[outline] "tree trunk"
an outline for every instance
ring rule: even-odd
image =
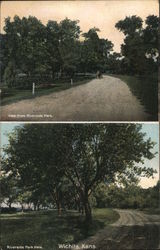
[[[34,211],[36,211],[36,204],[34,202]]]
[[[58,211],[58,215],[61,216],[62,205],[61,202],[61,194],[60,190],[56,190],[55,194],[54,195],[56,204]]]
[[[52,80],[56,79],[55,78],[55,72],[53,67],[52,69]]]
[[[92,214],[90,204],[88,199],[88,195],[87,195],[84,200],[84,206],[85,214],[85,218],[87,223],[91,223],[92,221]]]
[[[61,204],[58,200],[57,205],[58,211],[58,215],[61,216]]]
[[[81,208],[79,204],[78,207],[78,212],[81,213]]]
[[[81,211],[82,216],[84,213],[84,206],[82,206]]]
[[[22,212],[24,212],[24,208],[22,203],[21,206]]]

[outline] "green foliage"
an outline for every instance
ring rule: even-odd
[[[10,20],[10,18],[6,18],[5,21],[5,25],[4,30],[6,33],[7,42],[6,45],[6,52],[8,57],[8,61],[13,60],[13,58],[16,63],[16,68],[29,75],[36,71],[42,64],[42,60],[43,61],[43,65],[45,65],[45,54],[46,50],[45,43],[45,27],[37,18],[30,16],[28,18],[24,17],[21,19],[17,16],[15,16],[13,21]]]
[[[154,72],[158,72],[158,64],[157,60],[158,56],[158,17],[153,15],[148,16],[145,22],[146,26],[145,28],[142,28],[142,18],[134,16],[128,17],[116,23],[115,27],[119,30],[124,33],[125,37],[124,42],[121,47],[121,51],[123,56],[124,56],[123,61],[123,65],[126,67],[122,69],[124,73],[143,75],[148,75]]]
[[[145,28],[142,27],[143,22],[141,18],[136,16],[127,17],[123,20],[118,21],[115,26],[119,31],[123,32],[125,36],[124,43],[121,47],[121,54],[111,53],[113,49],[113,43],[107,39],[99,38],[98,32],[101,31],[97,28],[92,28],[82,35],[84,39],[81,39],[81,33],[79,21],[66,18],[58,23],[58,22],[51,20],[45,25],[35,17],[31,16],[22,18],[15,16],[11,22],[10,16],[5,19],[4,34],[0,36],[1,45],[0,60],[3,79],[9,87],[19,86],[19,82],[14,79],[18,76],[18,72],[22,73],[26,73],[27,77],[38,75],[42,78],[47,75],[46,83],[48,83],[48,79],[54,80],[63,76],[73,78],[74,74],[78,72],[88,72],[95,73],[99,70],[101,72],[122,73],[144,75],[152,74],[158,70],[158,16],[151,15],[146,18],[145,24]]]
[[[121,79],[122,81],[126,82],[133,94],[138,97],[146,109],[147,113],[151,114],[150,115],[149,120],[156,120],[158,119],[157,114],[158,116],[158,94],[157,96],[158,90],[158,75],[153,75],[146,77],[138,77],[123,75],[118,75],[117,77]]]
[[[111,54],[110,54],[106,63],[106,67],[109,71],[109,73],[116,74],[120,73],[122,72],[123,64],[122,66],[123,62],[122,57],[120,53],[113,52],[115,53]]]
[[[88,33],[84,34],[85,40],[83,43],[80,39],[80,28],[77,20],[71,20],[67,18],[58,23],[55,21],[49,20],[46,26],[41,23],[42,22],[35,17],[29,16],[28,18],[24,17],[22,18],[15,16],[12,22],[9,17],[5,19],[5,25],[4,27],[5,35],[2,39],[6,40],[5,44],[2,48],[2,63],[4,66],[14,60],[16,72],[21,72],[26,73],[28,77],[38,74],[42,77],[45,74],[52,77],[52,81],[63,76],[64,75],[72,78],[76,72],[94,72],[98,69],[105,70],[105,66],[106,60],[113,46],[111,42],[106,39],[100,39],[97,33],[98,29],[94,28],[89,30]],[[18,82],[16,83],[12,78],[9,80],[15,83],[13,84],[19,86]]]
[[[116,23],[115,27],[121,31],[126,35],[131,35],[142,28],[142,24],[143,22],[141,18],[134,15],[135,16],[127,17],[123,20],[120,21]]]
[[[100,69],[103,73],[105,71],[107,59],[109,55],[112,50],[113,46],[112,42],[106,39],[100,39],[97,33],[97,32],[101,31],[100,30],[96,28],[93,28],[88,31],[88,32],[83,34],[83,35],[85,39],[82,48],[82,59],[81,59],[84,65],[83,68],[85,65],[84,71],[95,72]]]
[[[122,186],[115,184],[111,184],[109,187],[106,183],[101,183],[95,190],[94,194],[93,194],[96,199],[97,205],[97,207],[102,207],[123,208],[130,208],[134,209],[155,208],[155,209],[159,207],[159,184],[158,182],[156,186],[148,188],[149,189],[144,189],[137,185],[133,183],[134,184],[128,183],[128,185],[126,186]]]
[[[94,198],[95,197],[98,209],[99,208],[103,208],[108,206],[108,198],[111,198],[107,196],[108,188],[106,184],[104,183],[100,183],[96,188],[93,194]]]
[[[13,87],[15,83],[15,81],[16,71],[14,62],[9,62],[7,67],[5,68],[4,75],[4,80],[5,84],[9,86],[9,87]]]
[[[18,198],[17,196],[16,201],[17,201],[21,204],[23,205],[24,204],[28,204],[30,200],[31,194],[32,196],[31,192],[27,191],[25,193],[24,189],[22,193],[21,190],[18,194]]]
[[[13,202],[17,199],[18,191],[17,182],[16,178],[15,178],[11,175],[6,175],[8,176],[2,175],[0,179],[1,183],[1,198],[0,202],[2,203],[3,202],[5,203],[11,208]]]
[[[18,182],[18,186],[25,192],[27,191],[32,192],[31,201],[37,206],[42,203],[45,197],[49,197],[49,199],[58,209],[60,215],[62,208],[73,208],[78,207],[79,211],[85,211],[86,216],[86,220],[91,220],[91,209],[90,200],[94,207],[96,204],[95,199],[91,196],[98,184],[102,182],[109,185],[116,180],[126,185],[128,181],[133,182],[141,175],[150,177],[153,173],[153,170],[144,166],[141,167],[136,164],[140,163],[144,164],[144,158],[151,159],[155,156],[151,151],[155,144],[150,139],[146,140],[141,130],[141,125],[133,124],[85,124],[81,125],[77,124],[68,124],[64,125],[57,124],[26,124],[16,128],[14,132],[9,137],[9,144],[4,150],[5,154],[2,167],[5,174],[10,173]],[[102,196],[102,204],[104,198]]]

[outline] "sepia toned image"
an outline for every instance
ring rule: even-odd
[[[158,27],[159,4],[157,0],[114,0],[112,1],[1,1],[0,63],[1,67],[1,121],[7,121],[157,121],[158,117]]]
[[[159,198],[159,123],[122,123],[91,124],[87,123],[80,124],[12,123],[2,123],[1,128],[1,153],[2,157],[1,196],[1,243],[2,249],[40,249],[47,250],[70,249],[125,250],[129,249],[136,250],[143,250],[159,249],[160,245],[159,238],[160,215]]]

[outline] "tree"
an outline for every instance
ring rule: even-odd
[[[31,195],[31,192],[27,191],[25,192],[23,189],[22,192],[20,190],[17,196],[16,201],[17,201],[21,204],[22,212],[24,211],[24,204],[29,204]]]
[[[113,46],[112,42],[111,42],[107,39],[100,39],[98,35],[98,32],[101,31],[97,28],[91,28],[87,33],[83,33],[83,36],[85,39],[82,46],[82,57],[81,59],[84,69],[85,72],[94,72],[98,70],[105,71],[106,62],[110,52],[112,50]]]
[[[102,208],[106,207],[110,205],[108,201],[108,197],[109,199],[110,197],[109,198],[107,194],[108,192],[108,185],[104,183],[100,183],[95,189],[93,193],[93,195],[96,199],[97,206],[98,208]]]
[[[159,19],[158,17],[154,15],[151,15],[147,17],[145,21],[146,26],[144,30],[144,42],[146,46],[147,52],[152,54],[152,52],[154,57],[158,51],[158,33],[159,23]]]
[[[46,27],[47,33],[47,39],[46,43],[47,47],[47,61],[51,71],[52,75],[52,79],[56,78],[55,77],[55,74],[60,71],[61,63],[61,58],[59,48],[59,40],[60,42],[59,34],[60,30],[59,29],[59,24],[55,21],[53,21],[49,20]]]
[[[144,72],[144,70],[143,65],[144,67],[145,53],[143,43],[143,39],[141,35],[142,29],[142,24],[143,22],[141,18],[136,16],[130,16],[132,17],[127,17],[123,20],[120,20],[120,21],[116,23],[115,27],[119,30],[125,34],[124,45],[123,43],[121,47],[122,53],[122,55],[126,57],[128,61],[128,73],[136,74],[138,72]]]
[[[8,175],[8,176],[3,175],[0,180],[1,180],[1,203],[3,202],[7,204],[11,210],[12,204],[16,199],[18,194],[17,186],[17,182],[15,178],[14,179],[12,175]]]
[[[107,185],[107,183],[100,183],[97,187],[93,193],[93,195],[96,199],[97,207],[102,207],[102,208],[106,207],[119,208],[130,208],[135,209],[140,208],[138,209],[151,208],[158,208],[159,194],[159,189],[158,182],[154,187],[150,187],[146,189],[145,189],[138,185],[138,183],[130,183],[129,182],[127,186],[121,186],[115,182],[114,184]]]
[[[73,21],[67,18],[63,20],[62,20],[59,25],[59,50],[61,57],[61,72],[63,72],[70,76],[71,77],[73,76],[77,68],[77,64],[79,63],[80,55],[79,47],[80,45],[79,40],[78,42],[81,31],[80,30],[80,26],[78,25],[79,21],[77,20]]]
[[[117,73],[121,73],[122,71],[122,67],[123,59],[121,54],[119,53],[114,52],[114,53],[109,55],[107,62],[106,68],[109,72],[117,74]],[[124,67],[123,70],[124,72]]]
[[[79,20],[73,21],[67,18],[63,20],[58,24],[56,21],[48,21],[47,27],[47,44],[48,62],[50,67],[52,71],[52,76],[54,80],[55,73],[59,72],[60,74],[64,73],[68,76],[73,77],[80,59],[80,44],[78,40],[79,39],[80,31],[81,33],[80,28],[78,24]]]
[[[7,157],[7,161],[3,161],[3,166],[4,172],[6,175],[9,171],[15,178],[19,177],[18,185],[21,189],[25,190],[32,192],[31,199],[33,203],[35,208],[39,206],[46,195],[47,196],[52,197],[52,204],[56,203],[59,215],[61,214],[63,193],[62,189],[64,185],[64,178],[63,169],[59,167],[58,160],[60,156],[60,152],[56,150],[59,138],[56,137],[56,133],[58,132],[58,126],[54,127],[50,126],[47,133],[42,133],[40,132],[45,131],[45,126],[24,126],[24,128],[21,127],[17,128],[15,132],[9,136],[10,143],[10,147],[5,149],[6,153],[12,157]],[[19,156],[17,152],[22,152]],[[43,144],[43,150],[41,149]],[[13,151],[15,147],[16,151]],[[14,167],[16,163],[17,167]],[[50,140],[53,139],[53,142]],[[30,147],[28,148],[29,143]],[[31,153],[31,149],[33,150]],[[39,137],[40,134],[42,135]]]
[[[147,68],[146,70],[151,73],[157,72],[158,70],[158,65],[159,47],[158,37],[159,31],[159,19],[157,16],[151,15],[147,17],[145,22],[146,26],[143,33],[143,37],[146,50],[147,64]]]
[[[132,36],[142,28],[142,24],[143,22],[141,18],[134,15],[130,17],[127,17],[123,20],[118,21],[115,26],[115,27],[121,31],[127,36]]]
[[[124,33],[125,37],[124,42],[124,44],[122,44],[121,49],[122,54],[125,58],[125,65],[127,69],[127,73],[143,75],[155,72],[159,69],[157,68],[158,46],[158,17],[151,15],[152,16],[148,16],[145,22],[147,27],[143,28],[142,26],[143,22],[141,18],[136,16],[127,17],[123,20],[118,21],[115,26],[117,29]]]
[[[1,78],[0,76],[0,81],[2,81],[5,69],[7,67],[8,61],[7,54],[5,52],[6,36],[5,34],[0,34],[0,74]]]
[[[45,63],[46,45],[46,33],[45,26],[35,17],[29,16],[28,18],[24,17],[21,19],[17,16],[15,16],[12,22],[9,17],[5,19],[5,24],[4,28],[6,39],[5,52],[9,62],[14,60],[16,69],[20,69],[21,71],[30,75],[34,73],[41,68],[43,72],[42,64],[44,68]]]
[[[53,124],[43,125],[27,124],[16,129],[9,140],[9,145],[5,150],[8,164],[4,166],[6,173],[10,172],[15,176],[20,176],[20,181],[21,185],[32,187],[33,192],[36,184],[40,186],[42,194],[44,189],[44,192],[50,195],[57,195],[59,204],[62,204],[64,189],[64,180],[67,178],[71,183],[84,207],[87,222],[90,222],[92,218],[91,208],[89,198],[97,185],[102,182],[110,184],[116,179],[118,175],[124,176],[130,176],[132,172],[138,178],[141,174],[151,176],[154,170],[143,167],[137,166],[138,163],[143,163],[144,158],[152,159],[154,155],[151,151],[155,144],[149,139],[147,141],[141,131],[141,125],[133,124],[86,124],[80,125],[76,124],[60,125]]]
[[[4,80],[5,84],[9,87],[13,87],[15,84],[16,70],[15,63],[14,61],[10,61],[5,69],[4,74]]]

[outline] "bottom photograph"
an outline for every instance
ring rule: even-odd
[[[1,249],[42,249],[47,250],[70,249],[96,249],[100,250],[137,249],[145,250],[160,249],[159,235],[160,219],[160,206],[159,191],[160,187],[159,176],[159,123],[65,123],[1,123],[1,194],[0,198],[1,208]]]

